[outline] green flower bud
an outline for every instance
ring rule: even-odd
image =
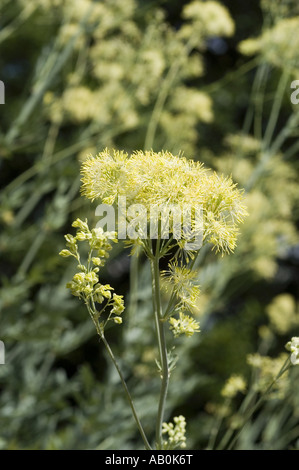
[[[79,228],[83,231],[89,231],[88,225],[87,223],[87,219],[86,222],[84,222],[80,219],[78,217],[72,224],[73,227],[75,227]]]
[[[84,272],[80,272],[80,273],[75,274],[73,278],[73,281],[77,283],[82,284],[85,282],[85,278],[86,274]]]
[[[93,257],[92,260],[93,264],[97,266],[101,266],[103,264],[102,260],[98,257]]]
[[[81,288],[81,286],[76,283],[72,281],[73,282],[68,282],[66,285],[66,287],[70,289],[72,294],[72,295],[80,297],[81,293],[82,293]]]
[[[84,265],[80,264],[76,267],[85,273],[87,272],[87,269]]]
[[[103,257],[107,258],[108,256],[107,252],[105,251],[107,250],[101,249],[99,250],[98,251],[98,255],[99,257]]]
[[[88,296],[93,292],[93,288],[90,286],[86,286],[83,290],[84,294],[86,294]]]
[[[87,282],[91,282],[93,284],[97,283],[98,281],[97,275],[92,271],[90,272],[85,275],[85,279]]]
[[[125,308],[124,305],[123,296],[115,294],[113,294],[113,307],[111,311],[111,313],[118,315],[119,315],[123,312]]]
[[[77,231],[76,239],[79,241],[83,241],[87,239],[91,238],[90,234],[85,232],[79,231],[78,233]]]
[[[60,251],[59,254],[60,256],[65,257],[73,256],[73,255],[69,250],[65,249],[64,249]]]
[[[76,239],[70,234],[66,234],[65,237],[66,241],[71,244],[74,245],[76,245]]]

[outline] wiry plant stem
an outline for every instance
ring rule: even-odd
[[[161,306],[160,291],[159,253],[159,241],[158,239],[156,252],[150,260],[151,264],[153,299],[155,322],[161,370],[160,369],[162,383],[161,384],[160,396],[158,410],[156,424],[156,438],[157,448],[161,449],[163,444],[162,435],[162,426],[169,381],[169,369],[166,344],[163,318]]]

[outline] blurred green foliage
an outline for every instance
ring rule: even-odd
[[[206,448],[214,438],[216,444],[235,428],[242,415],[241,391],[223,408],[222,387],[233,373],[245,377],[248,390],[258,390],[289,338],[298,334],[298,276],[299,268],[298,235],[298,142],[299,107],[290,103],[290,81],[299,79],[298,42],[286,39],[286,32],[299,26],[299,12],[296,0],[248,2],[228,1],[187,2],[120,0],[34,0],[0,1],[0,78],[5,84],[5,105],[1,105],[0,127],[1,234],[0,338],[6,346],[6,364],[0,367],[0,449],[138,449],[142,446],[118,379],[106,357],[84,308],[64,288],[75,271],[58,256],[72,220],[78,217],[96,223],[94,206],[80,197],[80,163],[90,154],[112,146],[129,152],[136,149],[169,150],[203,162],[214,169],[230,176],[245,190],[249,216],[243,226],[235,254],[221,258],[203,249],[198,262],[198,279],[202,292],[198,314],[202,331],[189,339],[169,341],[179,359],[172,374],[166,418],[183,413],[187,420],[187,449]],[[102,276],[125,297],[124,326],[106,333],[122,366],[146,432],[152,439],[160,379],[156,371],[149,267],[143,258],[131,258],[120,244],[114,249]],[[239,436],[236,449],[299,449],[298,368],[294,368]],[[257,353],[270,359],[253,367],[248,356]]]

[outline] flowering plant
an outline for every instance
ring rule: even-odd
[[[104,231],[103,226],[110,221],[103,218],[96,227],[90,230],[87,220],[78,219],[72,224],[77,230],[76,236],[65,235],[67,248],[59,252],[62,257],[72,256],[78,261],[78,271],[67,285],[72,294],[83,300],[97,331],[118,373],[128,399],[137,426],[146,449],[152,449],[140,420],[122,372],[105,336],[105,329],[109,320],[117,324],[122,324],[122,314],[125,308],[123,296],[112,293],[113,289],[110,285],[101,283],[99,272],[109,255],[113,243],[117,242],[122,229],[120,225],[125,222],[135,229],[127,232],[132,235],[127,242],[134,250],[141,248],[149,260],[152,280],[153,317],[159,356],[156,361],[161,381],[160,394],[156,422],[155,449],[173,449],[186,447],[186,422],[184,416],[176,416],[171,423],[164,422],[165,406],[170,376],[174,366],[172,356],[168,350],[165,326],[167,321],[175,338],[184,335],[189,337],[200,331],[199,323],[194,317],[201,294],[197,282],[196,260],[203,245],[210,245],[216,252],[229,253],[235,249],[239,225],[247,215],[242,193],[230,179],[206,169],[202,164],[181,156],[174,156],[169,152],[137,151],[130,156],[122,151],[106,149],[95,157],[90,156],[82,165],[82,194],[91,200],[100,199],[108,210],[121,199],[125,207],[118,207],[118,212],[122,212],[123,220],[118,217],[118,231]],[[268,386],[263,385],[264,393],[255,404],[244,409],[244,415],[236,427],[236,434],[232,436],[231,431],[225,434],[219,448],[232,448],[247,421],[271,391],[281,376],[294,364],[298,364],[298,338],[294,337],[285,347],[292,354],[282,363],[277,360],[277,372]],[[236,375],[229,378],[222,391],[227,406],[238,392],[245,393],[246,383],[242,377]],[[253,367],[266,367],[267,359],[254,354],[249,360]],[[78,247],[79,242],[87,242],[89,247],[86,262],[82,262]],[[189,230],[182,230],[180,223],[182,215],[186,214],[186,207],[189,217]],[[168,303],[164,306],[160,295],[163,287],[168,294]],[[217,433],[210,438],[210,449],[215,444]],[[169,269],[161,270],[159,265],[166,260]],[[189,241],[200,236],[200,246]],[[148,231],[148,226],[152,227],[154,222],[155,231]],[[195,209],[200,205],[200,218]],[[180,217],[175,221],[175,208]],[[154,212],[156,220],[151,219]],[[166,433],[169,439],[163,438]],[[272,375],[272,361],[270,366]]]
[[[165,404],[171,370],[171,362],[167,347],[165,325],[168,320],[175,338],[183,334],[189,337],[199,331],[199,323],[192,316],[193,310],[197,307],[200,290],[196,282],[195,262],[202,245],[209,244],[218,252],[231,252],[235,248],[239,225],[246,215],[242,193],[230,179],[205,169],[202,164],[181,156],[174,156],[168,152],[138,151],[129,156],[126,152],[106,149],[94,158],[90,157],[82,165],[82,194],[91,200],[100,199],[111,207],[119,197],[125,197],[127,223],[132,223],[132,205],[137,205],[138,212],[136,233],[129,242],[133,247],[140,246],[148,258],[151,266],[154,319],[159,355],[157,362],[161,381],[161,386],[156,425],[156,449],[185,447],[185,417],[174,417],[174,424],[163,422]],[[118,372],[128,398],[135,419],[146,448],[151,448],[139,419],[123,376],[104,334],[107,322],[111,320],[118,324],[122,323],[122,313],[124,309],[123,297],[113,293],[112,286],[101,284],[98,273],[109,254],[112,242],[117,242],[117,232],[104,231],[101,226],[90,230],[88,222],[78,219],[72,224],[77,230],[76,236],[66,235],[67,249],[61,250],[60,255],[64,257],[72,256],[76,258],[79,271],[67,285],[73,294],[84,301],[99,336],[103,342]],[[168,210],[168,222],[169,236],[166,238],[165,219],[166,209],[173,209],[174,204],[180,216],[188,209],[189,217],[189,229],[185,231],[175,225],[174,214],[170,215]],[[147,234],[147,225],[153,223],[146,211],[145,219],[141,222],[140,213],[145,208],[158,214],[154,233]],[[77,243],[87,241],[89,249],[85,265],[81,260]],[[166,289],[170,292],[168,305],[163,306],[161,299],[161,278],[165,280]],[[190,243],[190,239],[200,235],[201,246]],[[160,272],[160,262],[167,259],[168,269]],[[200,205],[200,217],[196,217],[195,210]],[[167,432],[169,438],[166,442],[162,435]]]

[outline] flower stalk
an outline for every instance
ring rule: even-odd
[[[85,303],[88,311],[93,322],[100,339],[104,345],[107,352],[118,374],[125,392],[127,398],[134,418],[138,429],[144,444],[146,450],[152,450],[152,449],[148,441],[145,433],[136,411],[134,403],[128,388],[124,377],[116,359],[110,346],[108,342],[105,337],[103,329],[100,326],[97,320],[95,320],[96,312],[95,306],[92,300],[92,308],[88,302]]]
[[[82,194],[91,200],[100,199],[106,211],[113,215],[114,221],[103,219],[90,231],[87,221],[76,220],[72,226],[77,228],[77,236],[65,235],[67,249],[60,252],[63,257],[71,256],[77,259],[79,271],[67,285],[73,294],[84,301],[99,336],[120,378],[134,418],[146,449],[152,450],[138,416],[124,377],[104,334],[107,322],[122,323],[121,313],[125,310],[123,296],[113,293],[114,289],[108,284],[101,284],[98,274],[112,248],[110,240],[116,243],[118,239],[128,239],[127,244],[132,245],[132,254],[141,248],[149,260],[151,270],[153,315],[159,358],[157,362],[161,382],[155,429],[156,450],[185,448],[185,420],[183,416],[174,417],[173,422],[165,423],[164,418],[170,375],[174,362],[167,350],[165,326],[169,327],[175,338],[181,335],[189,337],[199,331],[199,324],[191,315],[197,310],[200,291],[194,267],[200,248],[209,243],[216,252],[228,253],[234,250],[238,233],[238,227],[247,213],[243,201],[242,191],[238,190],[231,179],[204,168],[202,163],[180,156],[174,156],[169,152],[137,151],[129,156],[123,151],[106,149],[95,157],[90,156],[82,165]],[[82,264],[78,249],[78,242],[88,242],[89,248],[86,265]],[[170,292],[169,304],[162,308],[161,286]],[[160,272],[160,260],[169,257],[168,270]],[[137,307],[134,294],[131,298],[131,306]],[[159,285],[161,274],[163,278],[163,286]],[[168,434],[168,440],[163,439],[164,433]],[[137,266],[133,277],[136,282]],[[114,215],[116,205],[118,216]],[[115,223],[119,226],[115,233]],[[105,224],[109,230],[104,231]]]
[[[240,435],[245,426],[249,420],[252,416],[260,407],[279,379],[290,367],[291,363],[289,356],[284,363],[276,376],[255,404],[245,411],[243,422],[238,431],[232,439],[230,443],[228,442],[231,438],[231,430],[228,431],[228,435],[227,433],[220,444],[217,448],[218,450],[222,450],[226,448],[228,450],[232,450]]]
[[[159,352],[160,364],[161,386],[158,410],[156,422],[156,438],[157,448],[161,449],[163,444],[162,435],[162,425],[169,382],[169,368],[165,335],[164,327],[164,323],[161,305],[160,290],[160,277],[159,264],[160,252],[159,254],[160,239],[157,240],[156,252],[150,260],[151,266],[153,299],[155,323],[158,348]]]
[[[120,368],[108,343],[104,335],[105,334],[102,334],[101,339],[105,347],[107,352],[115,367],[119,376],[125,392],[127,398],[131,408],[133,416],[144,444],[146,450],[152,450],[152,449],[148,441],[141,423],[140,421],[134,405],[133,400],[130,393]]]

